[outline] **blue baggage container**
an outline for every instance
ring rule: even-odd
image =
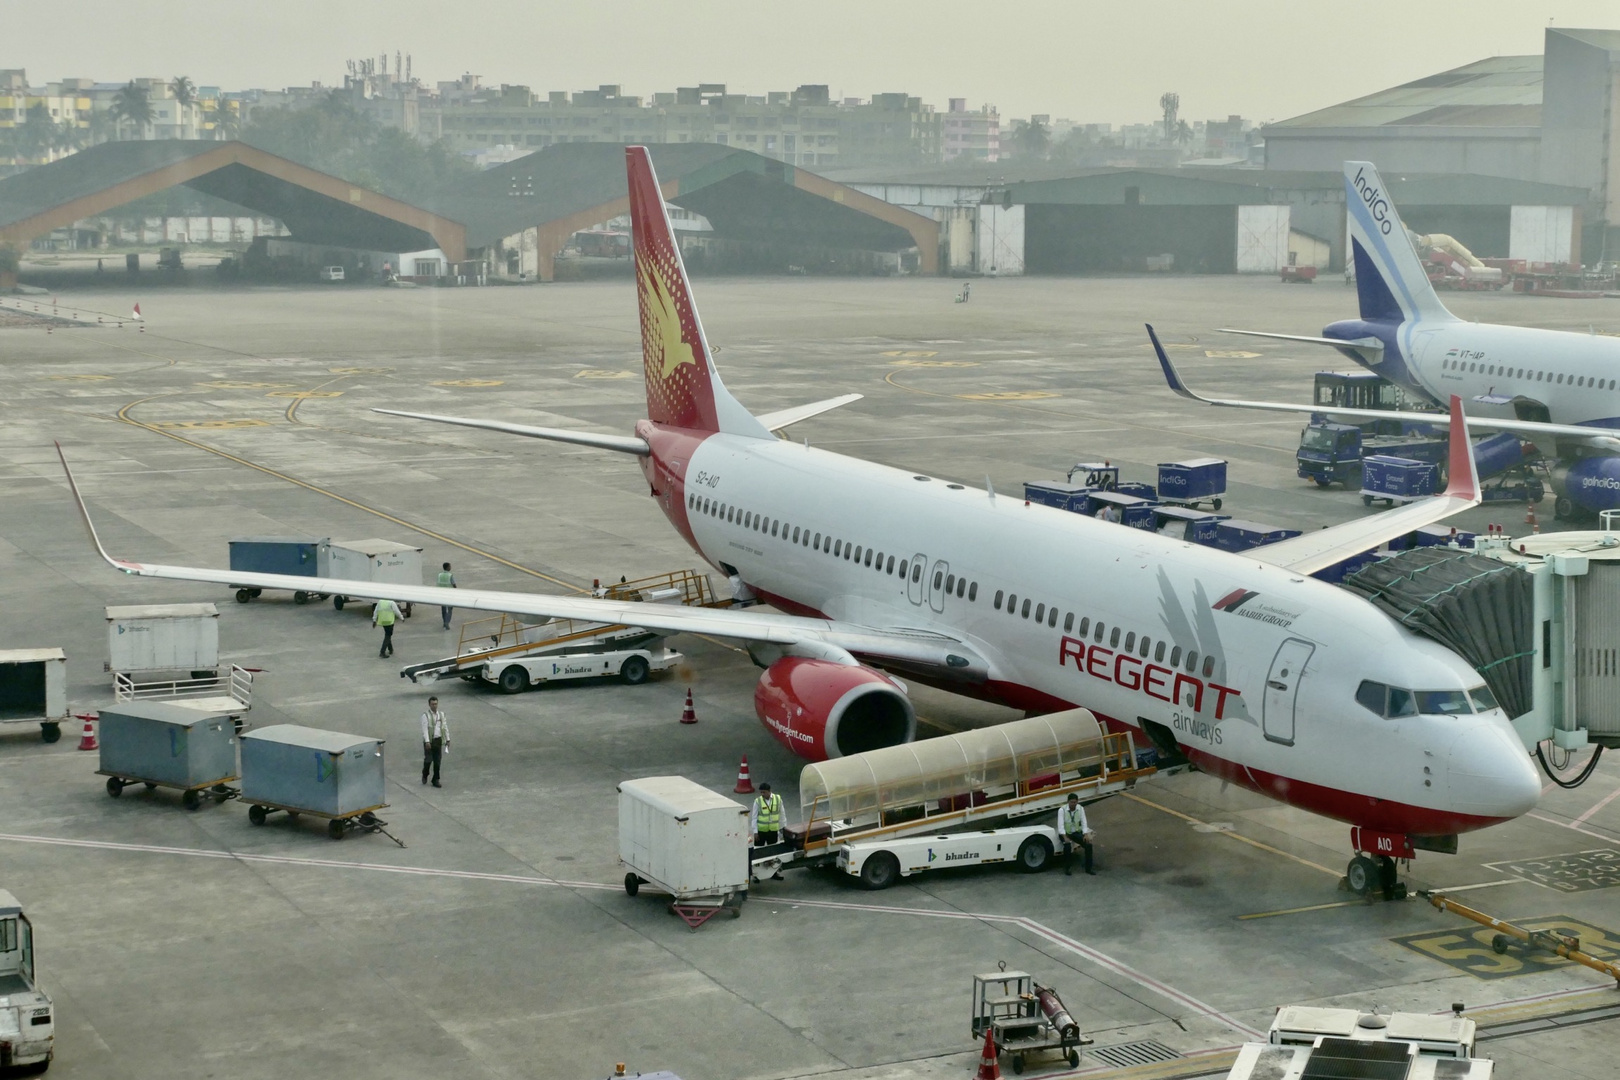
[[[1218,523],[1228,519],[1223,516],[1180,506],[1166,506],[1161,504],[1153,508],[1156,530],[1162,535],[1206,546],[1217,546]]]
[[[1300,535],[1300,530],[1290,529],[1239,519],[1227,519],[1217,523],[1217,542],[1215,546],[1226,551],[1239,552]]]
[[[240,537],[229,540],[229,568],[234,571],[277,574],[309,577],[326,576],[330,538]]]
[[[1117,523],[1152,532],[1156,526],[1155,505],[1137,496],[1111,491],[1101,492],[1093,491],[1090,496],[1091,517],[1101,517],[1104,508],[1113,507],[1119,511],[1121,520]]]
[[[1025,499],[1034,504],[1050,506],[1058,509],[1067,510],[1079,509],[1082,513],[1087,503],[1088,489],[1082,485],[1055,481],[1025,482]]]
[[[211,714],[168,704],[130,702],[101,708],[99,726],[100,774],[182,788],[197,788],[235,779],[237,760],[234,722],[227,714]]]
[[[1117,484],[1115,490],[1122,494],[1132,495],[1153,503],[1158,502],[1158,492],[1154,486],[1145,482],[1133,481],[1122,481]]]
[[[1432,495],[1437,491],[1438,466],[1428,462],[1386,455],[1370,455],[1363,459],[1362,497],[1364,504],[1369,505],[1376,499],[1383,499],[1392,504]]]
[[[1472,549],[1474,545],[1475,534],[1441,524],[1425,526],[1389,541],[1388,546],[1391,551],[1407,550],[1420,547],[1445,546],[1455,540],[1459,547]]]
[[[386,805],[383,740],[308,728],[297,725],[273,725],[244,733],[241,739],[242,772],[240,797],[245,802],[333,818],[349,816]]]
[[[1226,492],[1227,460],[1209,457],[1159,464],[1157,494],[1162,501],[1193,503],[1210,500],[1219,508],[1220,500]]]

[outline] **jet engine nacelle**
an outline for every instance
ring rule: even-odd
[[[1557,515],[1564,518],[1576,516],[1583,511],[1594,514],[1604,510],[1620,508],[1620,456],[1604,455],[1591,455],[1554,468],[1552,475],[1554,489],[1558,497]]]
[[[913,741],[916,733],[916,713],[900,682],[872,668],[819,659],[785,656],[769,665],[760,678],[755,691],[756,714],[767,729],[793,753],[810,761],[819,761]]]

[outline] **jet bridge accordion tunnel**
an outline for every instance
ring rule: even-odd
[[[1485,556],[1439,548],[1418,548],[1372,563],[1346,577],[1343,586],[1365,597],[1406,627],[1447,646],[1478,670],[1510,720],[1532,710],[1535,648],[1533,581],[1519,568]]]

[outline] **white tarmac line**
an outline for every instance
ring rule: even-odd
[[[1217,1009],[1102,952],[1027,917],[1000,914],[921,909],[825,900],[755,897],[756,903],[979,922],[1015,927],[1070,952],[1241,1035],[1255,1040],[1263,1034]],[[545,877],[491,873],[236,852],[0,833],[0,841],[133,853],[171,855],[265,864],[369,871],[409,875],[594,890],[617,891],[622,885],[565,880]]]
[[[1620,796],[1620,787],[1606,796],[1585,812],[1574,819],[1575,824],[1583,825],[1595,814],[1607,806]]]
[[[1541,821],[1569,829],[1611,843],[1615,843],[1615,839],[1611,836],[1577,823],[1562,821],[1537,811],[1530,811],[1526,816]]]

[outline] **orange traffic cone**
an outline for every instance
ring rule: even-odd
[[[737,783],[734,789],[734,793],[754,793],[755,789],[752,783],[747,759],[744,754],[741,761]]]
[[[1532,503],[1527,503],[1527,513],[1525,523],[1531,527],[1532,533],[1539,533],[1539,524],[1536,511],[1536,506]]]
[[[684,709],[680,719],[680,723],[685,724],[696,724],[698,721],[695,713],[692,694],[689,687],[687,690]]]
[[[986,1030],[985,1043],[975,1080],[1001,1080],[993,1029]]]
[[[91,751],[98,750],[99,746],[93,725],[93,714],[77,714],[84,722],[84,727],[78,749],[82,751]]]

